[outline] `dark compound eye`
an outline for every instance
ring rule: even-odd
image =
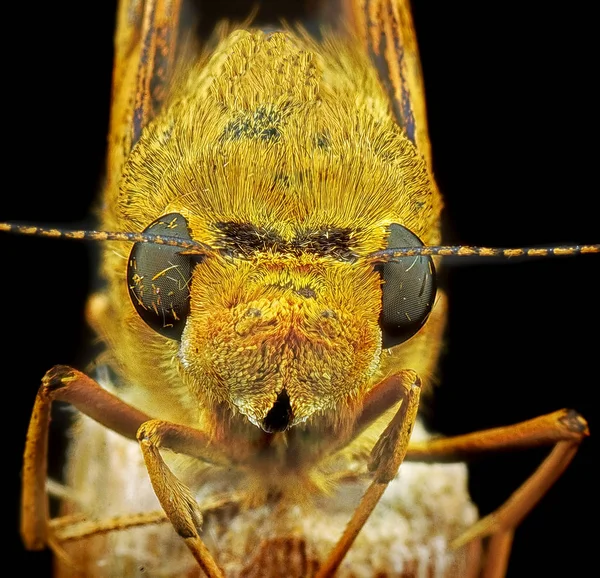
[[[189,311],[190,281],[193,264],[191,257],[181,254],[182,248],[149,243],[136,243],[133,247],[128,261],[127,278],[130,294],[133,304],[141,318],[153,329],[164,336],[173,339],[180,339]],[[187,240],[191,240],[185,218],[177,213],[171,213],[159,218],[146,228],[143,232],[159,235],[176,237]]]
[[[430,256],[397,258],[391,261],[376,266],[382,278],[382,308],[380,318],[380,325],[382,332],[382,348],[389,348],[408,340],[422,327],[429,315],[434,303],[436,292],[436,279],[433,261]],[[416,247],[424,245],[419,238],[406,228],[393,223],[389,228],[388,248]]]

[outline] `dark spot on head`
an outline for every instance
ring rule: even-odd
[[[290,179],[288,175],[281,173],[276,173],[273,182],[275,186],[278,186],[285,189],[288,189],[290,185]]]
[[[217,232],[218,240],[214,245],[223,251],[244,256],[257,252],[271,251],[275,252],[297,254],[310,253],[322,256],[327,256],[340,260],[351,261],[356,257],[352,247],[354,230],[332,227],[324,227],[320,229],[299,230],[294,238],[289,241],[282,238],[278,232],[268,227],[257,226],[250,223],[239,223],[232,221],[218,222],[213,225]]]
[[[258,137],[262,140],[276,140],[279,138],[280,134],[278,129],[277,128],[271,127],[272,128],[267,128],[263,130],[258,133]]]
[[[321,314],[322,317],[332,319],[336,319],[339,317],[338,316],[335,311],[331,310],[324,310]]]
[[[303,287],[295,291],[299,296],[306,298],[316,298],[316,293],[312,288],[308,287]]]
[[[267,228],[255,226],[249,223],[237,223],[232,221],[215,223],[220,238],[218,243],[223,249],[230,250],[243,255],[248,255],[257,251],[266,251],[284,243],[283,239],[275,232]]]
[[[325,133],[317,133],[315,137],[315,144],[317,148],[324,150],[329,150],[330,146],[330,141],[329,136]]]
[[[269,141],[278,141],[280,137],[280,128],[282,120],[281,112],[275,109],[268,108],[263,105],[252,111],[243,111],[238,114],[236,118],[227,124],[220,138],[220,142],[235,141],[243,139]]]
[[[353,230],[347,228],[329,227],[325,227],[321,229],[299,231],[292,243],[297,248],[303,250],[326,256],[331,256],[338,259],[346,260],[354,257],[354,252],[350,249],[352,242]]]

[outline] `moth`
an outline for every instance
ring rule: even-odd
[[[565,265],[565,263],[561,263],[561,266],[565,266],[567,267],[570,265]],[[554,406],[548,409],[554,409],[556,407],[556,403],[555,406]],[[531,417],[528,415],[526,416],[520,416],[523,417]],[[53,361],[50,363],[54,363],[54,359]],[[66,272],[62,274],[67,274]],[[506,267],[502,268],[505,269],[506,269]],[[562,405],[562,404],[563,403],[559,404]],[[532,413],[534,413],[533,411]]]

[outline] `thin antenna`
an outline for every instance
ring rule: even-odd
[[[425,246],[385,249],[366,255],[368,260],[383,262],[402,257],[423,256],[445,256],[460,257],[464,256],[489,257],[535,257],[568,256],[600,253],[600,243],[590,245],[580,245],[533,248],[497,248],[466,246]]]
[[[147,243],[172,246],[183,248],[188,255],[214,253],[213,249],[197,241],[183,239],[179,237],[146,233],[97,231],[91,230],[66,230],[33,226],[4,223],[0,223],[0,231],[24,235],[57,238],[98,241],[122,241],[138,243]]]
[[[531,248],[496,248],[469,246],[425,246],[385,249],[368,254],[365,258],[369,261],[378,262],[385,262],[396,258],[421,256],[482,257],[536,257],[569,256],[600,253],[600,243],[589,245],[579,245]],[[0,231],[24,235],[97,241],[122,241],[140,243],[148,243],[178,247],[184,249],[186,254],[199,254],[203,255],[215,253],[214,249],[197,241],[183,239],[179,237],[146,233],[97,231],[91,230],[69,230],[5,223],[0,223]]]

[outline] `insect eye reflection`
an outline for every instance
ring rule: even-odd
[[[382,278],[382,308],[379,322],[382,332],[382,347],[389,348],[404,342],[414,335],[423,325],[431,312],[436,297],[436,280],[434,264],[430,256],[400,258],[375,266]],[[403,226],[392,223],[389,228],[388,249],[423,245],[419,238]]]
[[[171,246],[148,243],[136,243],[131,250],[127,271],[127,280],[129,291],[134,307],[144,322],[163,336],[173,339],[180,339],[189,311],[190,286],[189,282],[194,261],[190,256],[183,254],[181,248]],[[147,227],[143,232],[146,233],[176,237],[186,240],[191,240],[185,218],[177,213],[171,213],[159,218]]]

